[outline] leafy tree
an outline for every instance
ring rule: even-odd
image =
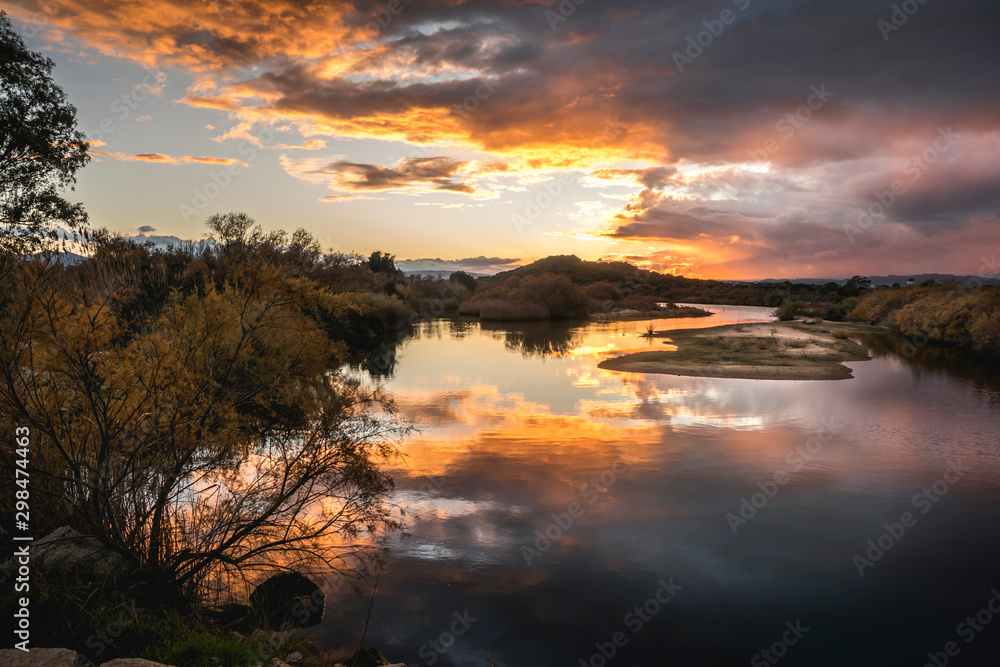
[[[857,296],[866,291],[870,288],[872,282],[869,278],[857,275],[856,275],[849,279],[841,290],[841,294],[848,297]]]
[[[395,275],[398,270],[394,262],[395,256],[381,251],[376,251],[372,252],[368,260],[368,265],[371,270],[376,273],[382,273],[391,275]]]
[[[65,93],[52,80],[53,61],[29,50],[4,12],[0,11],[0,219],[4,233],[0,237],[0,249],[35,250],[41,246],[44,236],[54,237],[53,224],[64,224],[71,228],[81,228],[88,220],[82,204],[68,202],[59,193],[62,188],[74,185],[76,172],[90,160],[85,135],[76,128],[76,109],[66,101]]]
[[[476,287],[476,281],[475,277],[468,273],[463,271],[457,271],[450,274],[449,279],[450,281],[458,283],[465,286],[471,291],[475,291]]]
[[[125,558],[156,591],[197,597],[253,576],[254,571],[309,563],[348,573],[363,561],[377,556],[377,537],[396,527],[387,498],[393,482],[380,464],[395,453],[395,437],[401,433],[380,393],[338,369],[351,350],[328,332],[327,315],[342,312],[347,321],[369,317],[388,297],[368,304],[336,292],[302,271],[301,256],[271,242],[285,234],[272,233],[251,245],[253,221],[234,216],[212,223],[232,242],[195,255],[181,251],[160,253],[117,239],[99,239],[92,259],[69,268],[46,257],[21,258],[0,254],[0,385],[0,423],[32,428],[32,510],[93,536]],[[10,517],[12,495],[0,499],[0,517]],[[0,467],[10,469],[12,450],[0,451]],[[292,245],[316,248],[310,239],[299,233]]]

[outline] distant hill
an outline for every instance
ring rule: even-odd
[[[191,246],[197,251],[206,247],[210,247],[216,245],[215,239],[211,238],[207,238],[196,241],[182,239],[178,237],[170,235],[153,235],[142,234],[138,235],[126,235],[122,237],[139,244],[152,243],[154,247],[165,250],[171,248],[182,248]]]
[[[555,255],[540,259],[530,264],[482,278],[480,282],[486,285],[500,284],[511,276],[551,273],[568,276],[575,284],[587,284],[604,280],[614,283],[625,282],[652,282],[663,285],[665,281],[673,286],[684,285],[735,285],[765,287],[777,287],[786,283],[808,286],[822,286],[832,282],[843,287],[850,277],[834,278],[812,278],[741,280],[707,280],[654,272],[642,269],[623,261],[601,262],[582,260],[574,255]],[[874,286],[890,286],[895,283],[902,286],[912,279],[918,284],[932,279],[937,284],[948,281],[964,283],[974,280],[977,276],[932,273],[922,274],[867,276]],[[983,280],[983,284],[1000,285],[1000,277]]]
[[[599,262],[582,260],[574,255],[558,255],[544,258],[518,268],[478,279],[479,291],[501,286],[508,278],[549,273],[568,277],[575,285],[583,287],[596,283],[607,282],[623,293],[643,296],[666,302],[777,307],[788,300],[831,305],[819,313],[826,318],[842,319],[850,305],[849,299],[860,296],[862,292],[857,285],[850,285],[847,278],[809,278],[792,280],[728,281],[690,278],[641,269],[626,262]],[[944,274],[914,274],[906,276],[888,275],[870,277],[874,287],[886,287],[897,283],[902,287],[912,278],[917,285],[931,279],[937,284],[948,281],[966,284],[975,277]],[[1000,279],[982,281],[989,285],[1000,285]]]
[[[408,270],[404,269],[403,272],[405,276],[417,276],[423,278],[443,280],[447,279],[458,270]],[[465,272],[476,278],[487,276],[488,274]]]
[[[965,284],[975,280],[982,280],[982,284],[1000,285],[1000,278],[980,279],[976,276],[932,273],[933,274],[919,274],[897,275],[867,276],[874,286],[889,286],[897,283],[902,286],[912,279],[917,285],[931,279],[938,284],[949,281]],[[787,282],[799,284],[823,285],[829,282],[833,282],[843,286],[847,282],[847,278],[803,278],[801,279],[791,279]],[[765,279],[757,281],[726,281],[741,284],[752,284],[785,283],[785,279]]]
[[[56,252],[52,254],[56,261],[62,264],[69,266],[77,264],[86,260],[88,257],[72,252]],[[36,253],[36,256],[42,254],[44,253]]]
[[[577,285],[583,285],[603,281],[614,283],[626,282],[637,283],[647,282],[651,276],[660,275],[634,266],[626,262],[599,262],[583,260],[574,255],[554,255],[535,261],[530,264],[482,278],[478,281],[486,286],[498,285],[513,276],[535,275],[549,273],[567,276]]]

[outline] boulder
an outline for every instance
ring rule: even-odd
[[[325,610],[325,592],[307,577],[297,572],[287,572],[274,575],[255,588],[248,599],[254,621],[273,630],[285,630],[311,627],[320,624]]]
[[[76,667],[78,658],[77,653],[68,649],[38,648],[32,648],[27,652],[16,649],[6,649],[0,650],[0,667]]]
[[[128,568],[122,556],[104,546],[98,539],[91,536],[84,536],[71,528],[64,526],[33,542],[31,546],[31,565],[34,570],[43,574],[64,574],[84,580],[97,582],[125,573]]]

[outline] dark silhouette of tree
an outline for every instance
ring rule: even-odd
[[[476,281],[475,277],[468,273],[463,271],[457,271],[450,274],[449,279],[450,281],[458,283],[467,287],[471,291],[475,291],[476,287]]]
[[[22,252],[39,249],[45,236],[53,237],[52,225],[63,224],[71,228],[81,228],[88,220],[82,204],[69,202],[60,195],[62,188],[74,186],[76,172],[90,160],[85,135],[76,128],[76,108],[67,102],[63,90],[52,81],[53,61],[29,50],[4,12],[0,11],[0,218],[4,233],[0,237],[0,249],[13,249]]]
[[[255,221],[248,214],[241,212],[231,212],[224,214],[215,214],[208,218],[206,226],[216,240],[223,245],[229,245],[237,243],[246,243],[250,240],[247,236],[255,227]],[[260,227],[256,227],[259,232]]]
[[[368,262],[369,268],[375,273],[382,273],[394,275],[398,272],[394,262],[395,256],[381,251],[377,250],[371,253]]]
[[[847,281],[842,290],[842,294],[845,296],[859,296],[863,291],[867,291],[870,287],[872,282],[869,278],[857,275],[855,275]]]

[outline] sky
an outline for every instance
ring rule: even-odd
[[[554,254],[631,262],[645,268],[703,278],[754,279],[921,273],[997,274],[1000,226],[1000,4],[993,0],[737,0],[668,2],[576,0],[360,0],[0,0],[29,46],[55,60],[54,78],[63,87],[92,146],[93,161],[81,171],[74,197],[85,204],[93,224],[119,232],[202,238],[207,216],[245,210],[266,229],[308,229],[328,248],[343,252],[389,251],[409,266],[489,272]]]

